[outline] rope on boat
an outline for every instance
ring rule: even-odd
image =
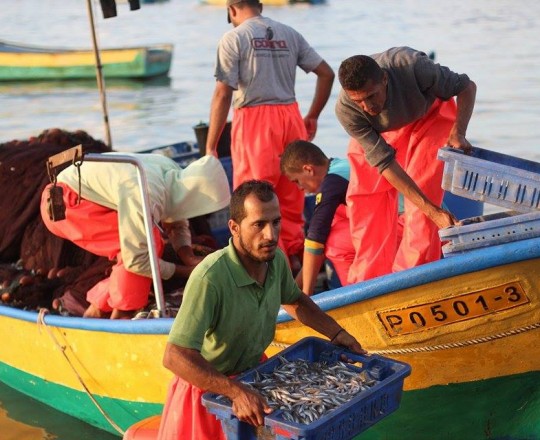
[[[408,348],[379,350],[368,350],[369,353],[375,354],[388,355],[435,351],[439,350],[457,348],[484,343],[510,336],[513,336],[522,333],[540,328],[540,322],[497,334],[489,336],[462,341],[461,342],[441,344],[430,346]],[[291,344],[287,344],[272,342],[271,345],[283,349],[289,347]]]
[[[45,322],[45,315],[50,311],[45,308],[40,308],[38,313],[37,322],[39,330],[44,328],[47,332],[68,363],[74,373],[88,396],[103,416],[116,431],[123,436],[124,432],[112,419],[101,406],[92,394],[66,353],[66,346],[60,344],[51,330]]]

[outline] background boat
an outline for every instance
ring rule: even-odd
[[[0,41],[0,81],[60,80],[96,78],[95,55],[91,49],[50,48],[18,44],[4,41]],[[173,49],[173,44],[162,44],[149,46],[118,48],[100,49],[101,62],[103,67],[103,75],[107,78],[126,78],[143,79],[168,74],[171,65]]]
[[[266,6],[282,6],[292,4],[321,4],[326,2],[326,0],[265,0],[261,2]],[[226,6],[226,0],[198,0],[203,4],[213,5],[218,6]]]

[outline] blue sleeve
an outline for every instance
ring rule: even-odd
[[[328,174],[323,181],[321,187],[321,191],[317,194],[315,207],[306,238],[306,241],[313,241],[318,243],[325,244],[330,232],[333,219],[336,211],[340,204],[345,204],[348,185],[348,180],[336,174]]]

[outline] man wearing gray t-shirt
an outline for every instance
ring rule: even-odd
[[[317,120],[329,97],[334,79],[334,72],[297,31],[290,27],[261,15],[263,5],[257,0],[227,0],[228,19],[235,27],[223,36],[218,45],[215,75],[217,81],[212,100],[206,150],[207,154],[216,155],[217,143],[226,121],[231,104],[234,109],[231,134],[231,153],[233,165],[233,186],[236,187],[244,181],[252,179],[266,180],[272,183],[279,198],[282,217],[282,230],[280,245],[291,262],[303,252],[304,230],[303,208],[304,204],[304,193],[280,173],[280,156],[287,144],[297,139],[310,140],[316,135]],[[314,72],[317,76],[314,98],[306,116],[302,118],[295,95],[295,81],[297,65],[307,73]]]
[[[352,236],[356,254],[350,269],[348,282],[352,283],[423,264],[440,258],[441,250],[438,229],[450,226],[458,221],[451,213],[440,208],[444,192],[441,187],[443,163],[437,160],[437,152],[440,147],[447,145],[467,151],[472,146],[465,137],[475,100],[476,84],[466,75],[453,72],[446,67],[435,63],[424,53],[407,47],[396,47],[372,56],[358,55],[346,59],[340,66],[338,76],[342,87],[336,106],[336,116],[351,138],[348,155],[351,166],[351,176],[347,196]],[[398,192],[404,195],[403,236],[398,236]]]

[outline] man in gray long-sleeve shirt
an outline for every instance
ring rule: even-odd
[[[341,64],[338,75],[342,87],[336,106],[336,116],[351,138],[348,154],[351,165],[351,178],[346,200],[350,210],[351,228],[356,255],[347,280],[352,283],[423,264],[440,258],[440,243],[437,229],[447,227],[458,222],[451,213],[440,208],[443,195],[441,184],[443,165],[437,158],[437,150],[446,144],[466,151],[472,146],[464,137],[475,103],[476,85],[466,74],[457,74],[446,67],[435,63],[424,53],[407,47],[397,47],[371,56],[359,55],[348,58]],[[403,236],[398,238],[398,217],[397,208],[398,192],[404,195]]]

